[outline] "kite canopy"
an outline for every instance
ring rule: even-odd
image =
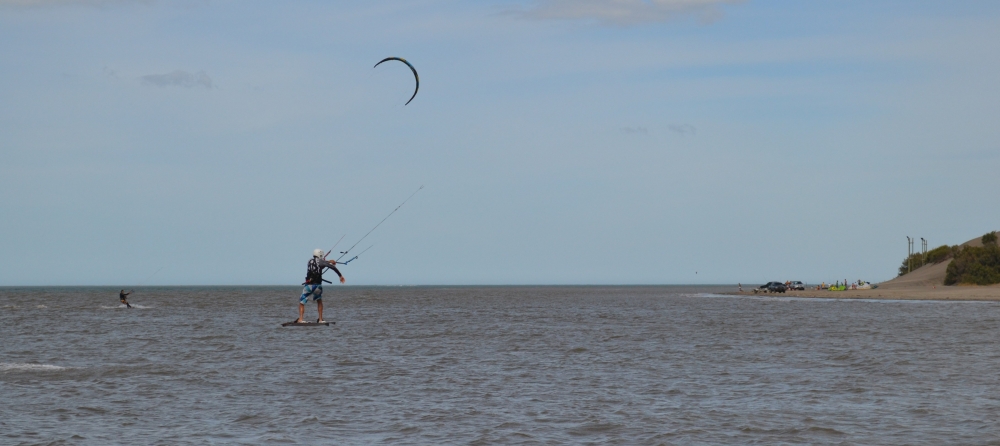
[[[392,60],[396,60],[401,62],[407,65],[411,70],[415,78],[416,83],[416,87],[414,92],[410,99],[404,105],[409,104],[415,97],[419,88],[419,77],[415,69],[409,62],[402,58],[396,57],[387,57],[376,64],[373,68],[384,62]]]

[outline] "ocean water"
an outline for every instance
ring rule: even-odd
[[[333,327],[280,328],[296,316],[299,287],[142,288],[130,298],[136,309],[119,306],[116,288],[0,288],[0,444],[640,444],[883,445],[1000,444],[1000,302],[871,301],[721,296],[732,287],[327,287],[325,317]],[[315,319],[315,305],[306,310]]]

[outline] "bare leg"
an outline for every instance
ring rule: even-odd
[[[322,300],[318,300],[320,301],[317,301],[317,305],[319,321],[323,321],[323,304]]]
[[[297,321],[295,322],[304,322],[304,313],[305,305],[301,303],[300,302],[299,309],[299,317]]]

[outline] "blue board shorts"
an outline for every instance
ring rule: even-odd
[[[322,285],[304,285],[302,293],[299,300],[301,304],[306,304],[310,295],[313,297],[313,302],[321,301],[323,292]]]

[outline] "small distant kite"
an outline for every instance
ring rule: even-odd
[[[415,69],[409,62],[402,58],[396,57],[389,57],[382,60],[376,64],[373,68],[377,67],[381,63],[391,60],[396,60],[401,62],[407,65],[411,70],[415,78],[416,83],[416,87],[414,93],[404,106],[408,104],[412,101],[415,97],[419,88],[419,77]]]

